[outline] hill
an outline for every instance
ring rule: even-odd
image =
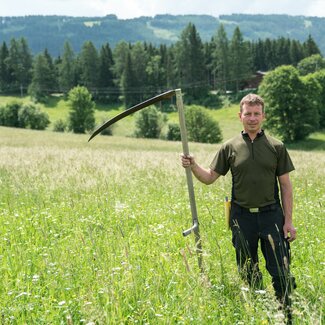
[[[62,51],[64,41],[68,40],[75,51],[79,52],[82,45],[86,40],[90,40],[98,47],[107,42],[113,47],[121,40],[133,43],[139,41],[143,41],[154,44],[172,44],[178,40],[181,32],[190,22],[194,23],[202,39],[206,41],[211,39],[221,23],[225,26],[227,32],[230,37],[235,27],[239,26],[245,38],[251,40],[270,38],[286,37],[295,39],[304,42],[310,33],[317,43],[323,54],[325,54],[325,18],[282,15],[259,15],[234,14],[215,17],[207,15],[157,15],[153,17],[142,17],[131,19],[119,19],[114,14],[100,17],[39,16],[11,17],[0,17],[0,41],[10,42],[10,39],[15,38],[25,37],[34,54],[47,48],[51,54],[55,56],[59,55]]]

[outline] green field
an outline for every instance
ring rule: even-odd
[[[269,277],[264,268],[266,291],[251,293],[238,276],[230,233],[226,227],[223,212],[223,197],[230,194],[231,179],[229,175],[210,186],[194,182],[204,252],[203,256],[207,279],[200,276],[195,253],[193,235],[183,238],[182,230],[191,226],[191,219],[184,171],[179,162],[181,143],[158,140],[144,140],[118,136],[108,137],[100,136],[88,143],[88,135],[78,135],[0,127],[0,207],[0,263],[1,269],[0,302],[1,324],[282,324],[282,314],[278,312]],[[325,216],[325,157],[323,133],[317,133],[309,140],[289,150],[297,170],[292,173],[295,203],[294,218],[299,238],[292,244],[292,269],[298,284],[293,300],[295,324],[324,324],[325,270],[324,220]],[[190,143],[190,150],[201,164],[208,166],[219,145]],[[235,124],[230,124],[233,108],[218,111],[223,117],[222,128],[228,135],[239,130]]]
[[[240,129],[240,123],[237,117],[238,105],[233,105],[227,108],[216,110],[211,110],[211,114],[219,123],[223,131],[223,135],[225,139],[237,133]],[[58,119],[67,120],[69,113],[69,108],[66,100],[62,97],[51,96],[46,104],[37,104],[43,112],[47,113],[50,119],[51,123],[48,128],[49,130],[53,129],[53,125]],[[101,104],[97,104],[95,107],[95,112],[96,124],[99,125],[124,110],[124,107],[119,105],[109,106]],[[132,136],[134,132],[134,116],[129,116],[128,118],[122,120],[114,126],[114,135],[121,136]],[[7,96],[0,96],[0,105],[4,105],[10,102],[14,101],[22,103],[27,103],[31,101],[29,95],[22,98]],[[168,114],[168,122],[178,122],[178,116],[177,112]]]
[[[211,117],[217,121],[221,129],[224,140],[236,135],[241,129],[241,124],[238,118],[239,104],[233,104],[222,109],[210,110]],[[54,123],[58,120],[67,120],[69,115],[69,109],[67,101],[61,96],[51,96],[46,104],[36,104],[42,111],[47,113],[51,122],[47,130],[53,130]],[[308,139],[295,144],[291,144],[290,148],[296,149],[313,150],[325,150],[325,130],[322,132],[316,132],[310,135]],[[96,125],[99,125],[123,111],[125,108],[120,105],[113,105],[95,104],[95,115]],[[134,120],[134,115],[131,115],[115,124],[114,127],[113,132],[114,136],[133,137],[135,125]],[[28,95],[21,98],[9,96],[0,96],[0,106],[12,102],[29,103],[32,101]],[[178,112],[167,113],[168,123],[178,123]],[[163,131],[166,133],[167,125]]]

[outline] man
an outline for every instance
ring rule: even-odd
[[[263,287],[261,274],[258,264],[258,243],[261,242],[261,249],[266,262],[266,267],[271,276],[276,296],[286,311],[288,323],[291,323],[290,301],[289,296],[293,286],[295,287],[294,279],[290,274],[290,250],[289,243],[296,239],[296,230],[292,222],[292,208],[293,202],[292,187],[289,176],[290,172],[295,169],[283,143],[265,134],[261,127],[265,116],[263,99],[259,96],[254,94],[250,94],[241,99],[239,116],[244,129],[241,134],[231,139],[223,144],[210,165],[208,170],[197,164],[193,156],[181,156],[182,167],[190,167],[196,178],[203,183],[211,184],[217,180],[220,175],[226,175],[230,168],[232,176],[232,194],[230,220],[230,225],[232,232],[232,241],[236,251],[236,258],[238,269],[242,278],[254,289],[259,289]],[[278,184],[280,185],[281,203],[280,202]]]

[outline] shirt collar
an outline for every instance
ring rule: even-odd
[[[264,135],[264,130],[262,129],[259,133],[258,131],[256,138],[260,137]],[[244,131],[241,131],[242,136],[245,137],[249,137],[248,133]]]

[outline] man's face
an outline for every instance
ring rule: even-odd
[[[263,121],[265,117],[265,114],[263,113],[262,106],[257,104],[258,105],[250,105],[244,104],[242,108],[242,112],[239,113],[239,117],[243,125],[244,129],[245,132],[250,133],[257,133],[261,130],[261,126]]]

